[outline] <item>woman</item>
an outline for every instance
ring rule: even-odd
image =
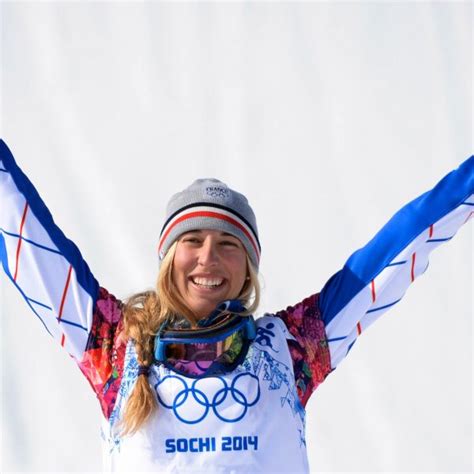
[[[474,157],[469,159],[430,190],[401,209],[367,245],[353,254],[340,271],[328,281],[321,292],[275,314],[266,314],[255,321],[252,316],[259,301],[258,271],[260,247],[255,216],[245,197],[216,180],[198,180],[171,198],[158,244],[160,267],[156,291],[143,292],[122,303],[98,284],[75,245],[62,234],[32,184],[18,167],[3,141],[0,145],[0,194],[2,199],[0,253],[5,272],[50,334],[73,356],[97,395],[104,417],[104,435],[108,468],[114,471],[219,472],[308,472],[305,438],[305,405],[314,390],[348,353],[360,333],[400,299],[411,282],[426,269],[430,250],[450,239],[472,214],[474,183]]]

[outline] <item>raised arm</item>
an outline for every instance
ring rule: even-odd
[[[66,237],[55,223],[51,214],[30,181],[18,166],[6,144],[0,140],[0,258],[6,276],[18,290],[27,304],[46,330],[77,362],[98,396],[105,415],[109,413],[114,400],[120,374],[114,371],[112,353],[114,349],[123,355],[123,347],[116,339],[121,319],[121,303],[98,284],[76,245]]]
[[[360,334],[386,311],[400,301],[410,284],[428,268],[429,254],[440,245],[452,239],[459,228],[472,217],[474,210],[474,155],[441,180],[433,189],[423,194],[400,209],[367,245],[353,253],[340,271],[335,274],[325,285],[320,295],[319,305],[328,340],[332,370],[336,367],[347,354]]]
[[[305,405],[311,394],[330,372],[335,369],[351,348],[360,334],[386,311],[400,301],[408,287],[418,276],[427,270],[429,253],[440,245],[451,240],[459,228],[471,218],[474,212],[474,157],[471,157],[458,168],[447,175],[433,188],[399,210],[366,246],[352,254],[342,269],[329,279],[320,294],[316,294],[276,314],[283,319],[289,331],[296,339],[288,341],[293,361],[296,382],[301,402]]]

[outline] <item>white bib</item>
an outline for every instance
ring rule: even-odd
[[[257,320],[257,337],[250,347],[246,358],[242,364],[229,374],[198,379],[187,378],[162,366],[153,366],[148,379],[157,396],[158,408],[149,421],[134,435],[120,438],[113,435],[114,429],[137,377],[138,367],[133,344],[129,343],[124,363],[124,374],[116,405],[110,419],[104,428],[105,465],[106,471],[125,471],[232,473],[269,472],[309,472],[305,441],[305,412],[297,395],[292,364],[287,339],[293,339],[282,320],[274,316],[266,315]]]

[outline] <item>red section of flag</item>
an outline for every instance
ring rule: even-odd
[[[359,336],[362,332],[362,330],[360,322],[357,323],[357,328],[358,334]]]
[[[22,240],[22,235],[27,213],[28,208],[28,204],[26,201],[25,205],[21,222],[19,234],[19,238],[17,247],[16,256],[15,271],[13,280],[16,282],[18,273],[20,252]]]
[[[430,225],[429,232],[429,237],[431,238],[433,235],[433,225],[434,224]]]
[[[72,270],[72,265],[70,265],[63,293],[59,310],[58,320],[58,324],[60,322],[62,315],[64,307],[66,297],[70,282]],[[65,341],[65,337],[64,333],[63,333],[61,341],[61,346],[64,346]]]
[[[372,280],[371,283],[372,302],[375,302],[376,301],[376,297],[375,286],[374,280]]]
[[[415,278],[414,269],[415,268],[416,252],[412,254],[411,272],[411,281],[413,282]]]

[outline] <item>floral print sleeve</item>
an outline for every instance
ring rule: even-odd
[[[86,377],[96,394],[104,416],[108,419],[113,409],[122,378],[124,355],[125,357],[126,341],[124,335],[122,313],[122,303],[105,289],[100,286],[98,298],[94,307],[92,325],[87,344],[82,360],[79,364],[80,369]]]
[[[275,315],[284,321],[288,330],[295,340],[288,340],[290,352],[293,362],[293,367],[298,395],[304,407],[312,393],[331,371],[330,357],[324,324],[322,320],[319,305],[319,293],[311,296],[294,306],[290,306],[285,310],[280,311]]]

